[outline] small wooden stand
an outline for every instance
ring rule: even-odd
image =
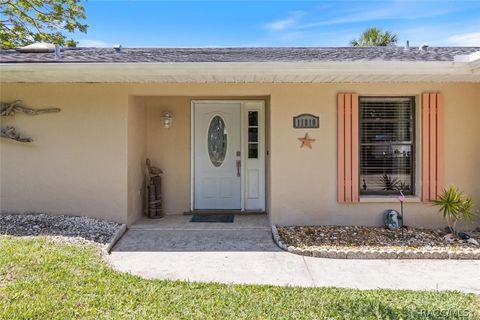
[[[159,168],[151,166],[150,159],[146,159],[145,189],[145,202],[144,209],[145,215],[149,218],[155,219],[162,218],[164,215],[162,208],[161,181],[161,174],[163,173]]]

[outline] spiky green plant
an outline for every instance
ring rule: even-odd
[[[379,179],[379,183],[383,185],[383,190],[388,191],[405,191],[410,189],[409,185],[400,179],[386,174],[385,174]]]
[[[390,175],[384,174],[380,179],[380,181],[383,185],[383,190],[389,191],[392,190],[397,190],[397,187],[400,181],[397,178],[389,176]]]
[[[444,189],[441,195],[435,200],[433,200],[433,204],[440,207],[439,210],[442,214],[448,225],[453,231],[456,236],[457,233],[456,226],[459,220],[471,220],[474,215],[473,208],[473,200],[469,197],[465,196],[463,192],[459,191],[456,187],[452,185],[448,189]]]

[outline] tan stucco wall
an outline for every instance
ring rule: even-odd
[[[138,97],[129,97],[128,114],[128,142],[127,146],[128,168],[127,172],[128,176],[127,188],[128,198],[128,203],[127,222],[129,225],[140,219],[143,211],[144,193],[144,185],[146,150],[146,110],[144,100]]]
[[[480,163],[480,145],[478,141],[477,124],[480,114],[478,95],[480,91],[480,84],[337,84],[290,86],[290,90],[274,90],[271,96],[271,117],[272,147],[271,158],[272,218],[275,223],[284,224],[362,224],[373,225],[382,223],[381,213],[388,208],[400,209],[398,203],[378,203],[338,204],[336,200],[336,167],[337,163],[336,146],[336,93],[341,92],[356,92],[361,95],[414,95],[418,97],[423,91],[441,91],[445,94],[446,116],[446,169],[445,176],[447,184],[455,184],[476,199],[477,204],[480,204],[480,189],[477,182],[480,178],[480,172],[474,168]],[[291,130],[291,117],[299,111],[320,115],[320,130],[309,130],[311,137],[316,139],[312,150],[300,150],[295,142],[296,138],[302,135],[302,130]],[[407,225],[434,226],[444,225],[435,208],[422,203],[409,203],[404,207]],[[421,124],[417,118],[417,125]]]
[[[85,215],[114,220],[120,222],[126,222],[127,191],[126,160],[127,126],[127,96],[123,94],[113,85],[100,86],[87,84],[52,85],[32,84],[1,84],[1,101],[23,100],[26,105],[37,108],[46,107],[61,107],[60,113],[31,116],[19,113],[13,117],[2,117],[1,126],[13,125],[21,133],[34,139],[32,143],[24,144],[1,138],[0,174],[1,182],[0,208],[2,212],[48,212],[56,214]]]
[[[146,97],[145,101],[147,116],[147,155],[155,166],[159,167],[163,171],[162,178],[162,190],[163,206],[165,214],[180,214],[190,210],[190,99],[186,97]],[[161,118],[164,111],[170,111],[173,116],[173,122],[171,128],[167,129],[163,126]]]
[[[32,117],[21,115],[7,122],[16,124],[21,132],[32,135],[37,141],[30,147],[2,140],[1,189],[2,209],[15,211],[42,210],[57,212],[80,213],[126,221],[129,215],[127,205],[134,213],[138,208],[127,195],[127,181],[138,187],[138,167],[129,165],[138,161],[142,152],[127,147],[127,141],[139,141],[143,133],[131,136],[127,128],[141,127],[140,120],[133,126],[129,97],[141,97],[145,106],[146,126],[146,153],[165,173],[163,178],[166,213],[179,213],[189,208],[190,186],[190,97],[235,97],[256,96],[271,97],[267,133],[270,137],[267,176],[267,204],[272,222],[280,224],[354,224],[373,225],[381,223],[381,213],[388,208],[398,208],[398,203],[367,203],[339,205],[336,201],[336,93],[341,92],[356,92],[361,95],[419,95],[425,91],[440,91],[444,93],[446,108],[446,184],[455,184],[473,197],[480,205],[480,172],[476,168],[480,163],[480,145],[478,141],[478,121],[480,117],[480,84],[440,84],[413,83],[409,84],[65,84],[2,84],[1,100],[23,99],[28,104],[38,107],[53,105],[62,108],[62,113]],[[444,224],[434,207],[419,203],[408,203],[406,207],[406,224],[436,227]],[[312,149],[300,149],[298,139],[307,131],[292,129],[292,117],[303,112],[318,114],[320,118],[320,129],[307,130],[315,140]],[[175,115],[172,128],[167,130],[162,127],[159,119],[161,112],[168,109]]]

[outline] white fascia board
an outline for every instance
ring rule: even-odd
[[[473,62],[477,60],[480,60],[480,51],[476,51],[476,52],[466,55],[455,55],[454,58],[454,62]]]
[[[188,82],[189,78],[212,76],[221,83],[225,77],[254,75],[263,76],[278,76],[353,75],[384,75],[391,76],[394,80],[396,76],[435,75],[442,75],[453,76],[472,75],[472,70],[469,62],[428,62],[420,61],[410,62],[388,61],[354,61],[352,62],[303,62],[299,63],[285,62],[266,62],[204,63],[26,63],[22,64],[12,63],[0,64],[0,82],[112,82],[151,81],[152,77],[162,77],[177,82]]]
[[[469,66],[473,74],[480,74],[480,51],[476,51],[476,52],[466,55],[458,55],[454,56],[454,60],[457,64],[459,62],[462,63],[468,63]]]

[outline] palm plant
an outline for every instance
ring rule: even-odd
[[[388,191],[405,191],[410,190],[410,186],[399,178],[393,177],[386,174],[384,174],[379,180],[379,181],[383,186],[383,190]]]
[[[365,30],[358,39],[355,39],[350,42],[351,46],[358,47],[386,46],[392,46],[396,44],[398,40],[398,36],[390,31],[384,31],[381,29],[374,27],[372,27]]]
[[[392,177],[386,174],[384,174],[380,180],[380,181],[383,185],[383,190],[389,191],[394,190],[398,190],[398,187],[400,183],[400,180],[394,177]]]
[[[470,220],[474,216],[473,209],[473,200],[469,197],[466,196],[454,186],[450,186],[448,189],[444,189],[443,193],[435,200],[433,200],[433,204],[440,207],[439,212],[441,212],[447,223],[455,235],[457,234],[456,227],[458,221],[463,220]]]

